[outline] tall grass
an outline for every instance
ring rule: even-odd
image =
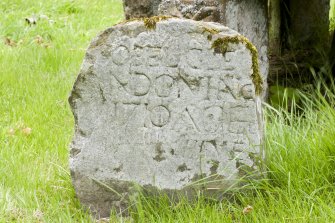
[[[67,99],[79,69],[87,46],[93,37],[98,33],[122,19],[122,6],[120,0],[78,0],[72,1],[62,0],[58,1],[44,0],[23,1],[19,0],[0,0],[0,7],[0,222],[91,222],[90,217],[81,208],[76,198],[70,179],[68,164],[68,146],[72,136],[74,121],[68,105]],[[24,19],[36,16],[37,24],[29,25]]]
[[[330,2],[331,5],[329,17],[330,17],[330,30],[333,31],[335,30],[335,0],[331,0]]]
[[[73,131],[73,118],[67,102],[67,98],[78,71],[88,43],[97,33],[122,19],[121,0],[90,0],[59,1],[43,0],[24,1],[18,0],[1,0],[0,5],[0,36],[1,40],[0,47],[0,222],[94,222],[90,215],[83,210],[75,196],[70,177],[68,165],[68,147]],[[299,103],[284,96],[284,103],[279,110],[265,104],[266,124],[267,179],[260,182],[251,182],[229,201],[207,201],[200,193],[198,201],[192,203],[182,200],[173,204],[164,196],[156,198],[140,196],[135,200],[131,215],[134,222],[335,222],[335,138],[334,85],[332,81],[324,82],[318,77],[324,74],[311,71],[319,82],[312,88],[300,94],[301,99]],[[25,22],[26,17],[40,17],[46,14],[38,20],[36,25],[30,25]],[[114,214],[110,222],[130,221]],[[243,209],[249,205],[254,209],[247,213],[243,213]]]

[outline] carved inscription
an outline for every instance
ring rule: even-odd
[[[135,74],[131,76],[128,84],[129,88],[129,93],[135,96],[141,96],[145,95],[149,92],[151,83],[150,84],[150,80],[146,75],[142,74]]]
[[[171,93],[174,82],[173,78],[167,75],[162,75],[156,79],[156,92],[158,96],[163,97],[168,97],[170,94]]]
[[[113,51],[112,55],[112,59],[115,64],[119,65],[123,65],[129,58],[129,53],[128,49],[124,46],[120,46],[118,47]]]
[[[151,120],[153,124],[154,125],[160,127],[161,127],[167,124],[169,120],[170,116],[170,112],[166,107],[162,106],[158,106],[154,108],[153,108],[151,112]]]
[[[122,42],[122,37],[113,44],[111,60],[105,57],[101,63],[108,64],[112,75],[111,94],[108,98],[116,107],[112,123],[114,130],[109,133],[113,136],[112,148],[127,147],[148,150],[155,154],[152,161],[162,165],[167,161],[176,162],[181,158],[189,162],[180,163],[178,168],[174,168],[181,174],[192,171],[198,172],[200,169],[208,174],[223,168],[222,164],[216,164],[215,168],[209,164],[221,157],[234,163],[233,150],[237,147],[239,151],[244,147],[248,147],[248,136],[243,134],[248,131],[249,125],[241,125],[240,121],[247,120],[256,126],[256,118],[251,120],[255,115],[241,117],[246,109],[255,110],[253,101],[254,93],[252,81],[249,77],[251,73],[251,66],[240,66],[239,59],[250,60],[250,56],[242,46],[230,46],[229,51],[225,55],[217,54],[213,51],[205,35],[201,34],[186,34],[175,41],[175,37],[167,37],[155,32],[150,34],[142,33],[128,43],[126,48]],[[160,184],[164,184],[161,178],[157,178]],[[243,141],[235,140],[242,137]],[[244,105],[248,100],[250,105]],[[199,161],[199,166],[193,163]],[[233,127],[235,122],[237,129]],[[239,112],[242,108],[243,112]]]
[[[127,46],[121,41],[125,38],[116,39],[111,50],[111,60],[104,57],[104,64],[108,63],[111,68],[110,72],[115,79],[111,87],[112,91],[110,99],[112,103],[116,104],[116,111],[112,120],[113,129],[119,128],[118,132],[130,132],[135,135],[129,136],[137,141],[121,140],[125,137],[114,137],[113,144],[117,145],[130,144],[147,146],[157,149],[158,144],[161,152],[174,151],[172,158],[180,156],[187,157],[190,151],[196,151],[206,154],[205,157],[215,158],[217,151],[229,151],[236,147],[247,146],[247,136],[242,144],[238,142],[227,143],[230,138],[238,138],[243,132],[240,127],[238,131],[230,125],[230,121],[237,121],[246,119],[236,116],[238,108],[238,104],[243,103],[247,100],[253,100],[254,94],[252,79],[243,77],[243,72],[247,72],[245,76],[250,75],[250,67],[241,67],[237,61],[243,59],[250,59],[250,55],[243,53],[243,48],[230,46],[229,51],[224,55],[216,54],[212,49],[205,35],[201,33],[179,37],[177,42],[172,36],[168,38],[158,33],[141,33],[138,37],[127,41]],[[208,163],[210,159],[206,158],[200,162]],[[154,159],[160,163],[166,159]],[[185,168],[185,171],[191,168]],[[184,150],[188,152],[180,152]]]

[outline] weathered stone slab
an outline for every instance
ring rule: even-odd
[[[174,18],[157,17],[138,21],[133,21],[117,25],[103,32],[91,43],[69,100],[75,118],[76,128],[71,150],[70,165],[72,177],[76,192],[82,203],[101,217],[108,216],[112,207],[118,212],[125,212],[129,204],[129,197],[135,193],[138,184],[149,192],[164,191],[171,195],[178,192],[186,194],[191,198],[200,189],[214,195],[238,183],[240,179],[253,172],[259,172],[258,159],[263,157],[261,150],[262,134],[262,122],[259,97],[262,93],[262,81],[259,74],[256,48],[245,38],[236,32],[222,25]]]

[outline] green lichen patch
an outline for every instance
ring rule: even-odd
[[[171,16],[152,16],[154,17],[146,18],[143,19],[144,25],[147,29],[154,30],[156,28],[156,24],[161,21],[166,20],[172,18]]]
[[[214,28],[204,27],[203,28],[203,32],[201,33],[206,34],[208,34],[207,38],[210,42],[212,39],[213,35],[218,34],[220,31]]]
[[[225,36],[227,37],[222,37],[215,40],[212,44],[212,49],[214,49],[214,52],[223,54],[224,55],[227,51],[229,44],[236,44],[241,43],[245,45],[247,49],[251,52],[252,56],[252,68],[253,72],[251,76],[254,84],[255,86],[255,91],[256,95],[261,95],[263,90],[263,82],[262,78],[260,74],[258,58],[258,52],[256,48],[246,37],[240,36]]]
[[[143,22],[145,27],[150,30],[154,30],[156,28],[156,24],[161,21],[168,20],[166,19],[174,18],[171,16],[152,16],[154,17],[140,18],[134,18],[127,20],[121,22],[116,25],[123,24],[125,24],[131,22],[137,21],[141,21]]]
[[[203,33],[209,33],[213,35],[216,34],[218,34],[220,31],[214,28],[204,27],[203,28]]]

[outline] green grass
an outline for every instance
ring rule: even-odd
[[[335,0],[331,0],[330,3],[331,1],[330,15],[329,13],[330,19],[330,30],[334,31],[335,29]]]
[[[122,19],[121,0],[96,0],[54,1],[40,0],[26,1],[1,0],[0,5],[0,191],[0,222],[95,222],[81,207],[75,195],[71,182],[68,165],[68,146],[72,136],[74,121],[67,102],[67,98],[80,67],[85,51],[91,39],[101,31]],[[183,201],[173,205],[163,196],[157,199],[140,197],[136,202],[137,211],[133,211],[132,216],[136,222],[335,222],[335,113],[334,108],[335,96],[330,93],[332,88],[324,92],[328,92],[327,102],[322,95],[304,95],[300,97],[305,109],[304,114],[299,116],[284,110],[277,110],[267,107],[267,155],[268,179],[262,182],[250,184],[242,191],[238,191],[232,202],[207,202],[200,198],[195,204]],[[49,19],[39,19],[35,25],[27,25],[24,18],[33,16],[46,15]],[[243,208],[250,204],[254,210],[248,214],[242,214]],[[111,221],[122,221],[117,216],[113,216]],[[290,108],[299,110],[293,101]],[[8,43],[15,46],[4,44],[6,37]]]
[[[39,220],[34,214],[43,213],[42,219],[46,222],[89,222],[90,217],[81,210],[72,188],[68,169],[68,146],[72,136],[74,121],[67,102],[68,96],[80,67],[85,51],[91,39],[101,31],[122,19],[122,6],[120,1],[107,0],[75,1],[23,1],[1,0],[0,8],[0,127],[0,222],[13,221],[33,222]],[[27,25],[24,18],[33,16],[46,15],[52,22],[45,19],[38,20],[36,25]],[[17,43],[16,47],[7,46],[3,43],[6,36]],[[27,136],[21,132],[24,127],[32,128],[32,133]],[[35,43],[36,36],[41,36],[45,42],[41,44]],[[15,135],[7,134],[11,129],[15,130]]]

